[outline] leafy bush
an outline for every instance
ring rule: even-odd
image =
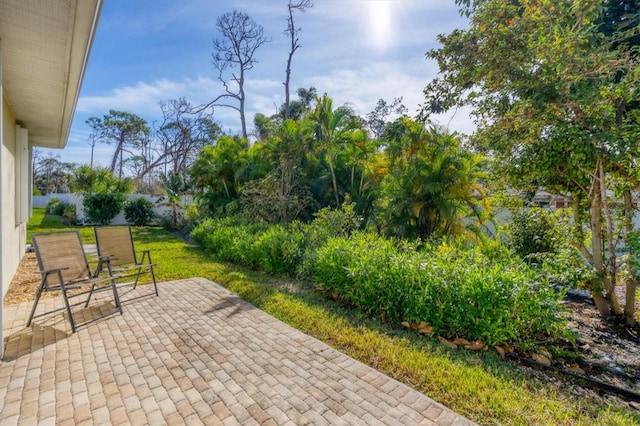
[[[315,214],[315,218],[312,223],[301,225],[301,230],[304,234],[306,240],[305,249],[299,270],[301,276],[308,279],[311,278],[311,270],[316,258],[316,251],[325,245],[329,239],[337,237],[346,237],[359,228],[363,219],[357,215],[354,209],[355,204],[345,202],[340,209],[336,209],[329,207],[323,208]]]
[[[561,228],[558,224],[559,219],[558,215],[538,207],[524,208],[514,214],[510,223],[507,228],[510,238],[510,244],[514,252],[523,259],[530,261],[535,259],[528,258],[530,255],[540,253],[557,253],[560,248],[566,240],[564,236]]]
[[[215,219],[209,218],[206,219],[192,231],[191,236],[194,241],[214,254],[223,260],[247,264],[249,266],[255,267],[256,265],[251,263],[251,257],[247,255],[249,249],[252,245],[257,235],[267,228],[261,224],[254,224],[248,225],[238,224],[231,218]]]
[[[353,230],[350,235],[330,236],[329,229],[323,234],[321,246],[310,245],[311,233],[322,231],[308,224],[293,223],[289,225],[241,224],[228,219],[206,219],[190,234],[194,240],[220,258],[271,272],[295,274],[299,269],[304,257],[304,277],[310,277],[320,290],[371,315],[393,321],[426,322],[434,328],[434,333],[447,338],[463,337],[469,340],[481,340],[489,346],[517,342],[524,346],[533,344],[539,337],[558,336],[563,332],[561,294],[550,287],[550,280],[558,278],[550,267],[544,274],[507,251],[492,247],[486,255],[480,247],[469,248],[453,241],[410,243],[388,239],[374,233]]]
[[[293,275],[300,265],[304,249],[304,244],[305,238],[303,233],[293,225],[286,227],[282,225],[271,226],[262,233],[255,237],[253,244],[248,249],[248,254],[250,254],[252,259],[251,263],[263,270],[275,273],[283,273]]]
[[[445,243],[419,251],[410,246],[399,246],[377,235],[357,233],[350,238],[334,238],[318,251],[317,261],[313,268],[314,282],[324,290],[376,316],[381,316],[395,321],[426,322],[433,327],[436,334],[449,338],[463,337],[469,340],[480,340],[491,346],[511,342],[531,343],[541,335],[558,335],[561,331],[561,296],[545,283],[539,285],[536,272],[517,260],[511,263],[493,262],[476,249],[465,249]]]
[[[77,222],[76,213],[76,209],[75,205],[68,203],[63,202],[58,198],[54,196],[47,204],[45,209],[45,213],[51,215],[60,216],[63,218],[63,222],[67,225],[75,225]]]
[[[556,289],[563,289],[578,288],[582,284],[588,282],[594,278],[595,273],[592,267],[575,247],[566,246],[560,247],[556,253],[543,253],[531,254],[528,258],[529,262],[533,269],[538,275],[538,281],[547,282]]]
[[[197,243],[211,251],[222,259],[241,263],[253,268],[261,269],[268,272],[295,275],[302,261],[305,247],[305,236],[299,223],[295,222],[287,226],[281,225],[268,226],[263,224],[234,224],[231,218],[223,219],[207,219],[193,230],[191,236]]]
[[[58,216],[62,216],[62,215],[64,211],[65,203],[61,202],[61,200],[57,197],[55,197],[50,199],[46,206],[45,211],[46,214],[49,214]]]
[[[126,200],[126,196],[122,193],[114,193],[98,192],[100,193],[85,194],[83,202],[84,213],[88,221],[92,223],[97,223],[101,225],[107,225],[112,219],[116,217],[121,210]]]
[[[153,211],[154,205],[152,202],[144,198],[137,198],[137,199],[126,201],[124,205],[124,215],[127,222],[136,226],[142,226],[150,223],[155,216]]]
[[[193,203],[185,206],[184,211],[185,211],[184,216],[182,223],[182,231],[189,233],[204,220],[204,215],[200,207],[197,203]]]
[[[76,206],[72,204],[68,204],[64,203],[64,208],[62,213],[63,221],[65,224],[70,225],[76,225],[77,223]]]

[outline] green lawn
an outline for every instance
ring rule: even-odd
[[[634,425],[640,423],[640,415],[618,408],[597,405],[589,400],[572,398],[559,394],[553,388],[526,378],[508,363],[504,362],[492,351],[472,353],[465,350],[451,351],[433,340],[417,336],[414,332],[370,318],[328,299],[307,285],[285,278],[269,276],[231,264],[218,261],[202,250],[158,227],[133,228],[137,249],[151,249],[159,280],[163,281],[200,276],[216,281],[269,314],[355,358],[417,389],[446,406],[480,424],[511,425],[569,425]],[[60,229],[61,223],[43,213],[42,209],[35,209],[34,216],[29,225],[28,233]],[[92,229],[88,227],[78,227],[85,242],[93,243]]]

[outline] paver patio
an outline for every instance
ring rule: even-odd
[[[422,394],[296,330],[249,304],[217,284],[202,278],[159,283],[160,296],[144,298],[124,304],[124,315],[117,314],[82,327],[73,335],[62,312],[36,319],[30,328],[24,328],[31,303],[6,306],[4,319],[6,342],[4,359],[0,365],[0,424],[118,424],[200,424],[323,425],[387,424],[468,425],[473,423]],[[87,320],[99,311],[114,309],[111,301],[99,298],[86,313]],[[62,305],[60,298],[41,300],[42,308]]]

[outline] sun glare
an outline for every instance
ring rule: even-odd
[[[392,12],[391,2],[386,0],[372,0],[366,3],[368,8],[369,8],[368,31],[370,38],[369,42],[378,50],[385,50],[393,44],[393,37]]]

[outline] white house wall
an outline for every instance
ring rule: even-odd
[[[25,251],[26,231],[26,220],[21,220],[17,211],[15,203],[4,201],[16,199],[16,189],[19,184],[16,169],[16,124],[9,105],[3,96],[2,113],[2,145],[0,149],[0,199],[4,202],[0,203],[0,233],[2,241],[2,272],[0,284],[3,298],[6,293],[20,261]]]

